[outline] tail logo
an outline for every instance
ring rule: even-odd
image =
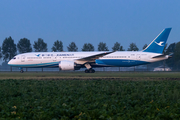
[[[163,41],[158,43],[155,41],[156,44],[160,46],[165,46],[161,44],[165,43]]]

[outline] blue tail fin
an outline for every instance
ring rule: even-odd
[[[166,42],[168,38],[169,34],[171,30],[171,28],[166,28],[151,42],[143,51],[144,52],[148,52],[159,53],[163,54],[162,53],[166,44]]]

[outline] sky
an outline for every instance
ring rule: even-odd
[[[115,42],[119,42],[123,46],[126,51],[132,42],[136,44],[141,51],[144,44],[149,44],[164,28],[173,27],[167,42],[169,46],[169,44],[180,41],[180,13],[180,0],[174,0],[173,1],[167,0],[0,0],[0,45],[1,47],[4,39],[10,36],[14,39],[16,45],[20,39],[24,37],[30,39],[32,46],[38,38],[42,38],[46,42],[48,46],[48,51],[51,51],[53,44],[57,39],[63,41],[64,51],[67,51],[67,47],[71,42],[75,42],[78,47],[78,51],[80,51],[85,43],[90,43],[94,45],[97,52],[99,42],[103,42],[107,44],[109,50],[111,50]]]

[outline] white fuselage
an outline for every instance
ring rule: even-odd
[[[16,56],[11,60],[10,60],[8,64],[15,67],[58,67],[59,62],[62,61],[73,61],[74,63],[82,65],[88,62],[94,62],[92,61],[80,60],[80,59],[99,54],[104,52],[31,52],[33,53],[28,53],[20,54]],[[106,65],[113,66],[126,67],[140,65],[158,61],[163,60],[168,58],[168,56],[158,58],[154,58],[152,57],[160,55],[162,54],[145,52],[137,51],[131,51],[133,52],[125,51],[119,51],[117,52],[116,52],[106,55],[95,60],[95,64],[98,65]]]
[[[93,73],[96,71],[91,68],[96,67],[114,66],[123,67],[127,67],[146,64],[167,59],[168,59],[169,55],[162,55],[167,39],[171,30],[171,28],[165,28],[143,51],[123,51],[111,52],[107,51],[97,52],[36,52],[20,54],[11,59],[8,64],[11,66],[24,68],[22,67],[58,67],[62,70],[77,70],[83,67],[85,67],[88,69],[84,72],[89,73],[87,72]]]

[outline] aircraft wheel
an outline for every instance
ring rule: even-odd
[[[23,73],[25,71],[21,70],[20,72]]]
[[[94,73],[96,71],[94,69],[90,69],[89,71],[90,73]]]
[[[85,73],[89,73],[89,70],[87,69],[86,68]]]

